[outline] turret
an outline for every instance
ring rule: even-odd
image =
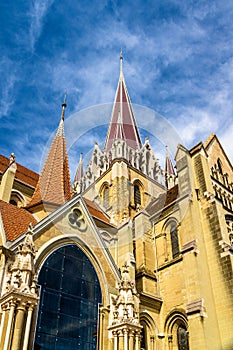
[[[65,134],[64,129],[64,119],[66,104],[66,95],[62,104],[62,109],[60,121],[57,131],[49,151],[37,184],[35,191],[31,200],[27,207],[30,211],[35,212],[43,211],[46,213],[52,211],[64,203],[71,198],[70,179],[69,167],[68,162],[68,156],[66,146]]]

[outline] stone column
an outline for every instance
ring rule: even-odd
[[[34,305],[29,305],[27,317],[25,330],[23,346],[23,350],[27,350],[28,349],[28,345],[30,333],[30,329],[31,325],[32,316]]]
[[[21,342],[22,334],[24,329],[25,311],[26,304],[25,303],[21,303],[17,306],[16,313],[14,329],[12,345],[12,348],[15,350],[21,350]]]
[[[155,338],[156,337],[152,336],[150,337],[151,349],[151,350],[155,350]]]
[[[169,350],[172,350],[173,346],[172,341],[173,343],[173,337],[174,336],[170,335],[168,337],[168,342]]]
[[[114,350],[118,350],[118,336],[117,332],[113,332],[114,340],[114,341],[113,345],[114,343],[113,347],[114,345]]]
[[[134,350],[134,332],[132,331],[130,331],[129,336],[129,350]]]
[[[128,330],[126,329],[123,330],[124,338],[124,350],[128,350]]]
[[[136,333],[135,338],[135,350],[139,350],[140,341],[139,334],[140,333]]]
[[[124,350],[124,338],[122,330],[119,332],[118,338],[119,340],[118,345],[118,349],[120,350]]]
[[[13,326],[14,316],[15,306],[16,306],[15,302],[11,302],[10,305],[10,309],[9,314],[7,327],[5,337],[3,350],[8,350],[9,348],[10,339],[12,326]]]
[[[2,316],[0,328],[0,345],[1,347],[1,342],[3,333],[4,325],[6,314],[6,310],[5,306],[4,309],[2,306],[2,312],[3,310]]]

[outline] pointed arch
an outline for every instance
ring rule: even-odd
[[[39,310],[37,320],[37,327],[35,339],[35,346],[42,347],[49,343],[55,345],[50,349],[54,349],[58,346],[65,350],[78,346],[85,347],[89,344],[94,349],[96,349],[96,337],[98,326],[98,305],[102,302],[101,289],[99,279],[95,269],[89,258],[77,244],[66,244],[55,250],[46,258],[40,270],[38,278],[38,285],[40,285],[40,297]]]
[[[173,259],[179,256],[180,252],[180,246],[178,232],[178,222],[176,218],[172,217],[165,222],[165,223],[163,227],[163,231],[165,235],[166,241],[166,249],[168,253]]]
[[[179,350],[189,350],[189,331],[187,315],[183,309],[175,309],[170,312],[166,318],[164,328],[164,330],[167,335],[167,342],[171,345],[172,349],[173,347]]]
[[[142,183],[139,179],[135,179],[134,181],[133,179],[133,201],[135,208],[136,209],[140,207],[140,206],[144,206],[144,187]]]
[[[99,191],[100,201],[102,206],[106,209],[110,206],[110,186],[109,182],[105,181],[101,186]]]
[[[144,311],[140,313],[140,323],[142,326],[143,327],[141,337],[142,335],[142,339],[141,348],[147,350],[151,349],[156,348],[156,340],[158,331],[157,326],[154,320],[151,316],[147,311]]]

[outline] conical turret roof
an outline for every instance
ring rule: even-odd
[[[66,147],[66,143],[64,131],[64,116],[66,105],[65,101],[62,105],[61,119],[55,136],[49,151],[37,184],[35,191],[31,200],[29,204],[28,203],[28,208],[36,205],[42,202],[60,205],[64,203],[71,198],[70,181],[70,175],[68,161],[68,156]]]
[[[119,79],[116,93],[112,112],[111,119],[105,144],[105,151],[109,151],[111,147],[113,142],[117,139],[124,139],[129,147],[133,149],[137,149],[142,147],[142,143],[140,137],[129,96],[125,82],[123,73],[122,64],[123,58],[121,52],[120,59],[120,75]]]

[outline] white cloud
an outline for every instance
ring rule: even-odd
[[[1,81],[2,79],[1,88],[1,95],[0,114],[0,118],[7,115],[8,114],[11,107],[14,103],[14,87],[17,80],[16,73],[16,68],[13,62],[9,59],[5,57],[2,57],[0,63],[0,67],[4,67],[1,72]]]
[[[230,123],[232,124],[227,127],[226,127],[224,131],[218,135],[218,137],[228,157],[231,162],[231,163],[233,167],[233,144],[232,140],[233,130],[233,123]]]
[[[34,0],[33,4],[32,2],[31,8],[29,14],[30,20],[31,18],[29,33],[31,50],[34,51],[34,46],[41,33],[43,25],[43,21],[51,5],[53,4],[54,0]]]

